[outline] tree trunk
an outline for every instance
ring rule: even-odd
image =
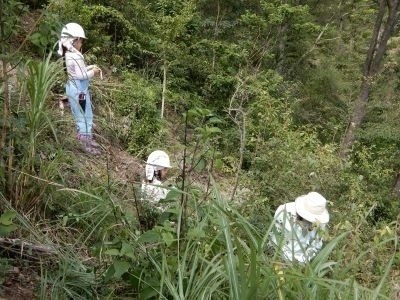
[[[358,98],[354,104],[353,114],[349,125],[341,144],[340,153],[340,157],[345,160],[355,141],[356,131],[359,129],[366,114],[368,100],[373,78],[378,72],[385,52],[387,47],[387,43],[392,34],[394,28],[397,22],[397,16],[399,8],[399,0],[379,0],[379,10],[377,15],[373,32],[363,69],[363,77]],[[384,17],[388,9],[388,15],[385,22]]]
[[[9,92],[8,87],[7,66],[7,62],[4,58],[1,60],[2,68],[2,74],[1,80],[3,87],[3,115],[1,135],[0,145],[0,149],[4,149],[6,143],[7,125],[9,106]],[[2,54],[8,53],[6,50],[7,43],[5,40],[5,32],[3,14],[4,9],[3,5],[3,1],[0,1],[0,40],[2,40],[0,48]]]
[[[55,255],[57,252],[55,248],[51,246],[47,245],[39,244],[35,244],[30,242],[24,241],[21,239],[0,238],[0,246],[4,251],[15,252],[20,256],[24,255],[38,260],[44,256]]]
[[[400,174],[399,172],[396,176],[394,185],[392,191],[392,192],[395,197],[400,198]]]
[[[288,24],[286,23],[279,27],[279,31],[278,34],[279,38],[278,49],[279,49],[277,63],[277,70],[279,74],[283,74],[284,70],[284,64],[285,50],[287,39],[287,34]]]
[[[349,151],[354,143],[356,130],[359,128],[366,114],[366,109],[370,91],[371,87],[371,82],[368,78],[364,78],[361,84],[360,93],[354,105],[354,110],[353,114],[352,119],[347,129],[347,131],[342,141],[340,153],[340,157],[344,159],[346,158]]]
[[[246,112],[244,109],[245,103],[248,99],[247,91],[243,87],[245,83],[245,78],[243,81],[239,76],[237,85],[235,90],[231,98],[228,110],[228,114],[230,118],[238,128],[240,137],[239,152],[239,161],[237,165],[235,179],[230,199],[230,201],[233,201],[239,184],[241,169],[243,164],[243,160],[246,142]]]
[[[6,143],[7,127],[8,116],[9,106],[9,92],[8,87],[7,66],[7,62],[4,60],[1,61],[2,67],[2,77],[1,79],[3,87],[3,115],[1,137],[0,145],[0,149],[4,149],[4,147]]]
[[[164,114],[165,101],[167,88],[167,63],[164,59],[163,70],[163,76],[162,93],[162,97],[161,114],[161,118],[163,118]]]
[[[215,41],[217,39],[219,27],[220,9],[220,4],[219,0],[217,2],[217,14],[215,22],[214,30],[214,34],[213,36]],[[215,68],[216,58],[216,53],[215,46],[213,46],[212,51],[213,51],[212,60],[212,70],[213,72]]]

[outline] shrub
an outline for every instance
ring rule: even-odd
[[[134,73],[126,73],[123,74],[123,87],[118,89],[113,96],[113,101],[117,111],[120,115],[124,123],[122,132],[119,133],[121,140],[126,143],[128,150],[132,153],[143,151],[143,148],[150,147],[153,143],[157,144],[160,138],[160,134],[159,130],[161,126],[160,113],[158,106],[161,93],[159,84],[155,82],[146,79]]]

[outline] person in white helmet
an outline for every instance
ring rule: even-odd
[[[92,133],[93,121],[93,116],[91,98],[89,91],[89,81],[95,76],[101,75],[101,70],[95,65],[86,66],[83,54],[81,53],[83,41],[86,37],[83,29],[78,23],[68,23],[62,28],[58,52],[64,59],[68,80],[66,86],[66,94],[76,123],[77,131],[77,138],[84,148],[85,151],[91,154],[100,154],[99,144],[94,141]]]
[[[296,261],[302,263],[307,263],[320,251],[323,245],[323,234],[326,230],[326,226],[329,221],[329,214],[326,207],[327,200],[320,194],[316,192],[311,192],[294,199],[296,200],[279,206],[274,215],[275,228],[271,232],[271,242],[281,250],[284,259],[290,261]]]
[[[161,199],[165,199],[169,190],[161,186],[163,181],[166,177],[168,171],[171,167],[169,157],[166,152],[160,150],[156,150],[151,153],[148,157],[145,168],[145,178],[142,184],[141,190],[142,190],[143,199],[147,200],[153,203],[153,204],[157,204]]]

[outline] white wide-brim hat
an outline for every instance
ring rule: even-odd
[[[301,217],[310,222],[313,223],[317,221],[324,224],[329,222],[329,214],[326,208],[327,201],[323,196],[316,192],[311,192],[295,199],[295,203],[296,211]]]

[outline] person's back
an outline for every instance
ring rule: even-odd
[[[142,187],[141,187],[143,199],[144,200],[154,203],[158,203],[161,200],[166,198],[168,191],[169,190],[162,187],[162,182],[156,179],[153,179],[151,183],[150,182],[142,183]]]
[[[308,262],[316,255],[323,246],[322,233],[324,231],[329,220],[329,215],[326,209],[326,199],[321,195],[315,192],[310,193],[299,197],[294,201],[279,206],[274,215],[274,220],[275,224],[273,232],[271,236],[271,241],[280,249],[285,260],[296,261],[303,263]]]

